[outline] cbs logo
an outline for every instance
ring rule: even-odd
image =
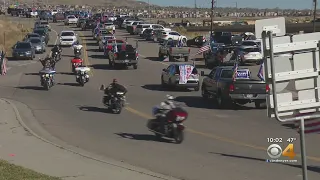
[[[277,144],[271,144],[267,149],[267,153],[270,158],[275,159],[276,159],[282,156],[286,157],[290,157],[288,158],[292,159],[297,155],[294,152],[294,146],[293,144],[289,144],[283,151],[281,147],[281,146]]]

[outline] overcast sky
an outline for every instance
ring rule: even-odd
[[[242,7],[263,8],[274,8],[278,7],[284,9],[288,8],[297,9],[310,9],[312,8],[313,0],[237,0],[239,1],[233,0],[217,0],[217,6],[220,7],[235,7],[237,1],[238,7]],[[150,0],[150,3],[165,6],[185,6],[194,7],[195,1],[195,0],[154,0]],[[211,0],[196,0],[199,8],[200,7],[211,7]],[[149,1],[147,0],[141,0],[147,2]]]

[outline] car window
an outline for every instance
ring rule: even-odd
[[[42,22],[39,24],[44,25],[48,25],[50,23],[46,22]]]
[[[75,16],[69,16],[66,18],[71,19],[75,18]]]
[[[30,43],[19,43],[16,45],[16,49],[24,49],[31,48],[31,47]]]
[[[35,37],[39,37],[39,35],[37,34],[30,34],[26,37],[28,38]]]
[[[72,32],[63,32],[62,31],[61,36],[74,36],[74,33]]]
[[[137,25],[137,28],[142,28],[142,25]]]
[[[147,25],[143,25],[145,26],[142,26],[142,28],[149,28],[151,26]]]
[[[40,43],[42,41],[39,39],[30,39],[30,42],[33,43]]]
[[[223,70],[222,69],[221,76],[219,77],[224,78],[232,78],[233,74],[233,71],[231,70],[225,70],[227,69]]]
[[[245,46],[254,46],[257,44],[255,42],[251,41],[246,41],[242,42],[242,45]]]
[[[209,76],[210,78],[214,78],[216,71],[216,69],[214,69],[210,72]]]

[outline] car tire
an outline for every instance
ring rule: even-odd
[[[255,105],[256,110],[257,109],[261,109],[261,102],[257,101],[255,101],[254,103]]]
[[[194,91],[199,91],[200,90],[199,83],[198,86],[194,88]]]
[[[205,85],[202,85],[201,90],[201,94],[204,99],[208,99],[209,98],[208,93],[206,89]]]
[[[136,69],[138,68],[138,65],[137,64],[133,64],[133,68]]]
[[[161,86],[163,87],[167,87],[167,84],[164,82],[163,77],[162,75],[161,77]]]

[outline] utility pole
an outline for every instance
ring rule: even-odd
[[[317,0],[313,0],[314,4],[313,19],[313,32],[316,32],[316,21],[317,7]]]
[[[195,15],[195,18],[197,18],[197,0],[195,0],[195,13],[194,11]]]
[[[213,23],[214,9],[216,1],[215,0],[211,0],[211,21],[210,36],[210,42],[213,36]]]
[[[150,4],[150,0],[148,0],[148,13],[149,19],[149,23],[151,23],[151,17]]]
[[[236,8],[236,22],[238,22],[238,4],[239,3],[235,2]]]

